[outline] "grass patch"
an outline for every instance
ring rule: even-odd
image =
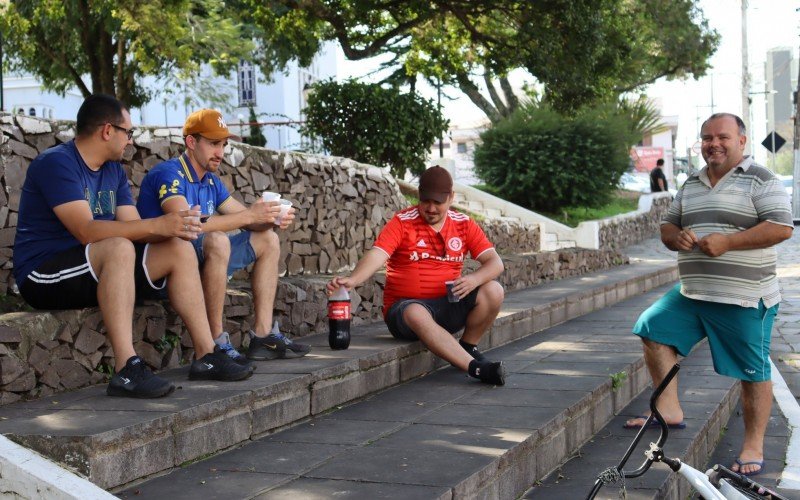
[[[571,227],[575,227],[582,222],[601,219],[634,211],[638,209],[638,200],[640,193],[618,190],[613,194],[610,202],[603,206],[594,208],[580,207],[568,207],[563,209],[558,213],[543,213],[541,214],[556,221]]]

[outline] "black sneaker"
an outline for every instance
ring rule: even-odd
[[[250,363],[245,356],[240,353],[232,344],[230,340],[230,336],[228,332],[223,332],[218,338],[214,340],[215,344],[220,347],[220,349],[238,364],[244,366],[250,366]]]
[[[165,396],[171,393],[175,387],[172,383],[160,377],[154,375],[139,356],[133,356],[127,360],[123,369],[114,374],[107,388],[107,395],[117,397],[150,398],[156,398]]]
[[[248,359],[255,360],[266,360],[292,358],[298,358],[304,356],[310,352],[310,346],[296,343],[279,333],[278,334],[272,333],[264,337],[258,337],[250,330],[250,343],[246,355]]]
[[[470,376],[477,378],[484,383],[500,386],[505,385],[505,370],[501,362],[486,362],[472,361],[469,366],[468,371]]]
[[[459,343],[464,350],[473,357],[476,361],[488,361],[485,357],[478,349],[476,345],[469,344],[459,339]]]
[[[236,381],[243,380],[251,376],[253,372],[252,365],[243,366],[239,364],[231,358],[221,349],[215,345],[214,351],[203,356],[202,358],[193,360],[189,372],[189,380],[205,380]]]

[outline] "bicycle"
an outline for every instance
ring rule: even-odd
[[[653,463],[660,462],[666,464],[673,471],[687,479],[692,488],[705,500],[749,500],[753,499],[784,500],[788,499],[741,474],[734,472],[719,464],[708,470],[705,474],[676,458],[670,458],[664,455],[663,446],[669,434],[667,425],[656,407],[656,401],[680,369],[680,364],[675,364],[650,398],[650,406],[651,414],[636,436],[618,465],[605,470],[598,475],[593,487],[586,499],[593,500],[604,485],[621,481],[624,490],[624,479],[640,477],[649,470]],[[633,471],[625,471],[623,468],[654,419],[658,422],[661,432],[656,443],[651,443],[645,454],[646,459],[639,468]]]

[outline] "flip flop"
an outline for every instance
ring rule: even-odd
[[[671,429],[686,429],[686,423],[682,421],[678,423],[668,423],[667,427]],[[626,422],[623,426],[623,428],[628,429],[639,429],[643,426],[639,424],[629,424]],[[659,423],[655,418],[649,424],[648,428],[661,428]],[[650,416],[642,415],[638,415],[632,418],[637,419],[647,420]]]
[[[752,461],[742,462],[739,458],[735,458],[735,464],[739,465],[739,470],[737,473],[748,477],[752,476],[756,476],[764,472],[765,468],[765,464],[764,460],[758,461]],[[760,466],[758,470],[747,473],[741,471],[742,467],[746,465],[755,465]]]

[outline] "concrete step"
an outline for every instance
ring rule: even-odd
[[[463,202],[465,202],[467,198],[466,197],[463,193],[459,192],[455,192],[454,195],[454,202],[457,204],[463,204]]]
[[[330,351],[324,334],[311,335],[304,338],[315,350],[306,358],[257,363],[256,373],[251,379],[239,383],[191,382],[186,379],[187,367],[164,373],[180,387],[174,394],[164,399],[139,401],[107,398],[104,394],[105,386],[97,386],[51,397],[8,405],[0,409],[0,433],[72,468],[103,488],[113,488],[175,467],[264,435],[439,368],[443,364],[417,342],[403,343],[393,340],[382,323],[354,328],[351,348],[345,351]],[[483,349],[502,345],[641,293],[678,278],[675,263],[653,262],[625,266],[576,278],[567,279],[508,294],[501,313],[482,344]]]
[[[468,200],[467,202],[466,200],[466,207],[470,210],[475,212],[479,212],[483,211],[484,207],[483,203],[479,201]]]
[[[505,387],[490,387],[476,382],[450,367],[387,390],[340,409],[157,478],[130,487],[119,494],[123,497],[192,498],[207,492],[224,492],[234,498],[490,498],[513,499],[565,460],[649,384],[639,341],[629,330],[639,313],[662,294],[667,286],[652,292],[634,297],[486,352],[489,359],[502,359],[509,371]],[[571,494],[560,498],[582,498]]]
[[[714,373],[708,344],[703,344],[682,360],[679,375],[679,390],[685,413],[686,429],[670,430],[665,447],[666,456],[681,458],[683,462],[703,471],[708,458],[712,453],[737,405],[741,385],[733,379],[720,376]],[[648,387],[579,449],[575,451],[550,474],[532,486],[522,498],[533,500],[558,498],[571,499],[586,498],[600,472],[617,465],[632,441],[637,431],[621,427],[627,419],[647,412],[652,388]],[[690,491],[689,484],[662,464],[656,464],[642,477],[625,479],[627,499],[672,499],[689,498]],[[655,428],[644,437],[624,468],[628,471],[636,470],[645,460],[644,451],[659,435]],[[620,498],[620,484],[603,486],[596,499],[611,500]]]
[[[485,207],[482,212],[486,217],[493,218],[501,218],[502,216],[502,211],[500,209]]]
[[[508,222],[517,222],[517,223],[521,222],[519,218],[515,216],[502,216],[498,219]]]

